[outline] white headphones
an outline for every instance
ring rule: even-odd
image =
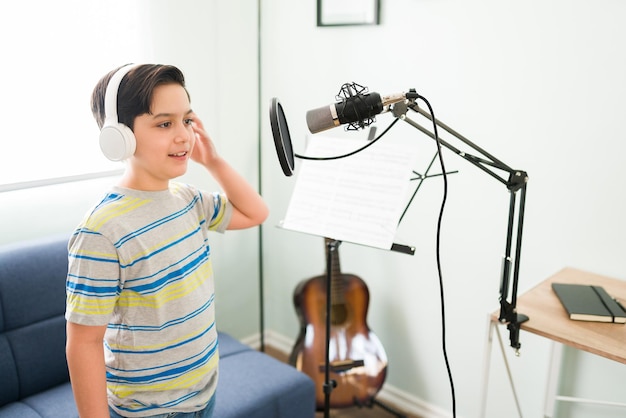
[[[117,98],[119,87],[124,76],[139,64],[128,64],[117,71],[111,78],[108,83],[105,94],[104,106],[105,112],[105,120],[100,133],[99,141],[100,147],[103,153],[109,160],[116,161],[121,161],[129,158],[134,154],[136,147],[136,139],[131,129],[118,121],[117,108]]]

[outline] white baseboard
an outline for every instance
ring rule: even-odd
[[[442,409],[408,393],[397,388],[392,385],[385,383],[380,391],[377,395],[377,399],[386,404],[391,404],[396,408],[411,414],[426,418],[451,418],[452,416],[449,412]]]
[[[395,408],[399,409],[407,413],[412,414],[426,418],[451,418],[451,413],[397,388],[387,383],[386,382],[377,396],[377,399],[386,404],[391,404]],[[264,334],[265,336],[265,345],[287,355],[291,352],[295,341],[290,338],[271,330],[266,330]],[[260,334],[257,333],[241,340],[245,344],[256,349],[260,349]]]

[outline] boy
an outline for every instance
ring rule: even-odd
[[[191,109],[183,75],[176,67],[161,65],[140,65],[133,68],[122,78],[117,95],[117,119],[134,133],[136,147],[133,155],[128,158],[123,176],[77,227],[69,243],[69,268],[67,282],[67,358],[73,392],[80,416],[84,418],[117,417],[211,417],[217,381],[217,334],[214,313],[214,286],[207,232],[246,228],[261,224],[268,216],[268,209],[260,196],[216,151],[201,122]],[[224,194],[210,194],[170,180],[185,174],[190,158],[205,167],[222,188]],[[105,121],[105,98],[108,82],[116,71],[112,71],[98,82],[92,96],[92,111],[101,129]]]

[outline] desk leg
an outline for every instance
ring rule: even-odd
[[[544,408],[544,418],[552,418],[554,415],[554,411],[557,401],[576,403],[584,403],[626,408],[626,403],[597,400],[561,395],[558,394],[558,387],[560,379],[560,373],[562,365],[562,358],[564,345],[552,340],[552,345],[548,379],[546,389]]]
[[[491,315],[488,315],[487,333],[486,350],[485,348],[483,363],[484,364],[483,371],[483,377],[482,392],[480,414],[479,416],[484,418],[486,413],[486,406],[488,394],[489,377],[491,358],[492,345],[493,337],[493,330],[495,326],[496,326],[491,317]]]
[[[498,338],[500,349],[506,369],[510,385],[514,398],[518,412],[520,418],[523,417],[521,408],[514,382],[512,374],[510,368],[503,341],[498,328],[496,327],[496,334]]]
[[[486,405],[488,389],[489,372],[491,359],[491,353],[493,342],[493,334],[494,328],[498,339],[499,345],[512,392],[516,405],[517,410],[520,418],[523,417],[512,374],[509,365],[504,346],[498,327],[498,323],[494,321],[489,317],[487,337],[487,345],[484,358],[483,381],[483,389],[481,408],[481,417],[485,417],[486,411]]]
[[[563,348],[562,344],[552,340],[551,356],[550,359],[549,370],[544,405],[544,418],[552,418],[554,414],[554,409],[556,402],[557,392],[559,381],[560,372]]]

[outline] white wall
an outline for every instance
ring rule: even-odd
[[[622,119],[626,86],[625,30],[622,23],[626,8],[622,2],[558,1],[547,2],[451,1],[434,2],[401,0],[382,1],[382,24],[376,27],[316,28],[314,2],[267,1],[262,4],[262,75],[263,101],[278,96],[285,110],[296,152],[304,153],[305,111],[333,102],[341,84],[352,80],[381,93],[396,93],[414,87],[433,104],[436,116],[506,163],[529,173],[520,287],[521,293],[567,265],[625,279],[623,214],[626,206],[618,173],[625,161]],[[382,341],[390,360],[387,384],[437,408],[451,411],[450,393],[441,350],[438,287],[435,260],[435,225],[442,194],[442,181],[433,178],[420,191],[398,232],[403,241],[418,247],[414,257],[346,244],[339,247],[343,271],[357,274],[367,281],[371,295],[368,323]],[[442,258],[447,320],[447,345],[455,383],[458,416],[478,417],[487,313],[496,311],[509,196],[505,187],[451,153],[445,153],[447,168],[461,173],[449,176],[449,195],[443,223]],[[285,214],[295,178],[284,178],[277,162],[268,124],[263,131],[263,186],[272,209],[264,244],[270,329],[294,338],[299,330],[290,297],[299,280],[324,273],[323,239],[273,228]],[[522,356],[510,356],[525,416],[541,416],[550,345],[546,340],[522,332]],[[626,369],[577,353],[566,355],[566,375],[563,383],[576,374],[575,392],[622,401]],[[488,417],[516,416],[498,350],[493,349]],[[562,410],[561,416],[617,417],[624,410],[577,406]],[[392,135],[411,135],[424,144],[423,155],[432,156],[433,142],[407,125],[393,127]],[[385,127],[392,117],[379,115],[377,126]],[[583,367],[588,362],[601,363],[594,367]],[[508,332],[502,331],[508,347]]]

